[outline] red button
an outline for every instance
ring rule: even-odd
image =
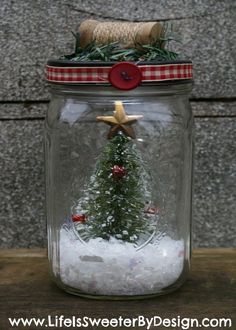
[[[142,78],[142,74],[140,70],[137,65],[134,64],[129,62],[121,62],[116,64],[110,69],[108,78],[110,83],[115,87],[118,89],[125,90],[130,90],[136,88],[141,82]]]

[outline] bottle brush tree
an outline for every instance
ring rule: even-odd
[[[115,104],[114,116],[100,116],[96,119],[110,125],[110,129],[108,135],[108,141],[95,167],[95,170],[86,189],[85,189],[83,198],[80,199],[77,209],[81,214],[72,217],[78,234],[84,239],[99,237],[108,240],[112,237],[128,242],[136,243],[139,241],[145,241],[152,233],[155,226],[153,216],[150,216],[148,209],[151,197],[148,188],[148,176],[144,167],[144,163],[136,146],[133,142],[135,135],[132,125],[143,116],[130,116],[125,113],[122,102],[117,101]]]

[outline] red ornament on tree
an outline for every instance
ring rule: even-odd
[[[144,212],[151,215],[155,215],[159,213],[159,208],[155,207],[148,207]]]
[[[86,220],[86,216],[83,214],[74,214],[76,215],[72,215],[72,221],[75,222],[85,222]]]
[[[127,174],[127,170],[122,166],[114,165],[112,168],[112,174],[114,178],[122,178]]]

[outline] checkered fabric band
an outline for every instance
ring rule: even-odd
[[[51,82],[62,83],[109,83],[109,79],[108,76],[112,66],[86,67],[59,67],[47,65],[46,68],[46,79]],[[142,75],[142,82],[152,82],[165,81],[187,79],[193,79],[193,65],[190,63],[181,63],[179,64],[170,64],[148,65],[137,65]]]

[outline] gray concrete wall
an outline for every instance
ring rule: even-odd
[[[0,86],[0,199],[0,228],[1,232],[0,247],[36,247],[45,246],[46,238],[44,200],[43,135],[43,122],[49,99],[48,89],[44,80],[44,66],[48,57],[57,56],[72,50],[74,41],[70,31],[75,29],[76,25],[86,18],[124,20],[171,20],[179,33],[183,36],[183,53],[194,60],[195,72],[195,85],[191,97],[191,102],[195,116],[195,126],[196,144],[195,153],[194,233],[194,246],[236,246],[236,132],[235,63],[236,59],[235,48],[236,41],[235,24],[235,1],[207,0],[146,1],[142,0],[124,1],[59,0],[55,1],[47,0],[2,0],[0,11],[0,36],[1,62],[0,71],[1,75]]]

